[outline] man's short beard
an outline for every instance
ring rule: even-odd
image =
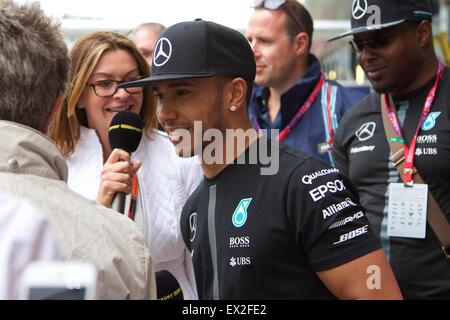
[[[373,84],[371,84],[374,91],[379,94],[386,94],[391,93],[391,92],[393,89],[393,85],[386,85],[382,87],[376,88],[378,87],[373,86]]]

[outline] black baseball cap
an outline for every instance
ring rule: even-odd
[[[159,37],[153,55],[151,76],[146,78],[121,84],[120,88],[147,86],[157,81],[168,80],[209,77],[219,75],[230,77],[241,77],[252,82],[255,78],[256,66],[253,52],[247,39],[237,31],[213,22],[196,19],[197,20],[178,23],[166,29]]]
[[[366,32],[378,30],[394,26],[402,23],[406,21],[418,21],[425,20],[432,21],[433,9],[431,0],[354,0],[351,9],[351,30],[345,32],[340,35],[327,41],[333,41],[347,36],[354,35]]]

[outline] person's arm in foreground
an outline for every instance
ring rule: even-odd
[[[402,295],[390,265],[387,260],[383,250],[379,249],[361,257],[337,267],[317,273],[319,277],[332,293],[339,299],[403,299]]]

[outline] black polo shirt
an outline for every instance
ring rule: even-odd
[[[335,169],[322,162],[284,145],[270,146],[280,154],[273,157],[280,163],[277,175],[261,175],[262,161],[250,164],[230,164],[216,177],[203,181],[184,206],[181,218],[181,225],[184,241],[192,253],[199,299],[334,299],[315,273],[335,267],[381,248],[371,231],[363,209],[358,203],[349,181]],[[262,138],[248,149],[244,155],[247,159],[252,150],[268,140]]]
[[[426,239],[418,239],[387,236],[389,194],[388,189],[389,184],[401,182],[398,172],[389,160],[390,151],[384,129],[381,115],[380,96],[374,93],[363,100],[349,111],[344,117],[335,137],[334,146],[336,165],[342,173],[348,175],[358,191],[362,205],[367,209],[367,216],[388,257],[404,297],[409,299],[442,298],[450,299],[450,260],[446,259],[431,228],[427,224]],[[447,67],[444,76],[439,85],[430,114],[419,132],[415,154],[414,163],[446,217],[450,219],[450,73]],[[409,145],[416,131],[425,100],[436,79],[432,79],[421,88],[404,96],[395,97],[395,105],[405,141]]]

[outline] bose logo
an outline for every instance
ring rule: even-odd
[[[311,190],[309,193],[312,198],[314,202],[316,202],[321,199],[324,198],[327,193],[337,193],[335,192],[346,190],[345,186],[342,180],[335,180],[334,182],[332,181],[328,182],[324,185],[322,185],[316,188]]]
[[[364,226],[359,228],[351,231],[345,234],[341,235],[339,241],[335,242],[334,245],[345,242],[352,239],[360,236],[368,232],[368,225],[366,225]]]

